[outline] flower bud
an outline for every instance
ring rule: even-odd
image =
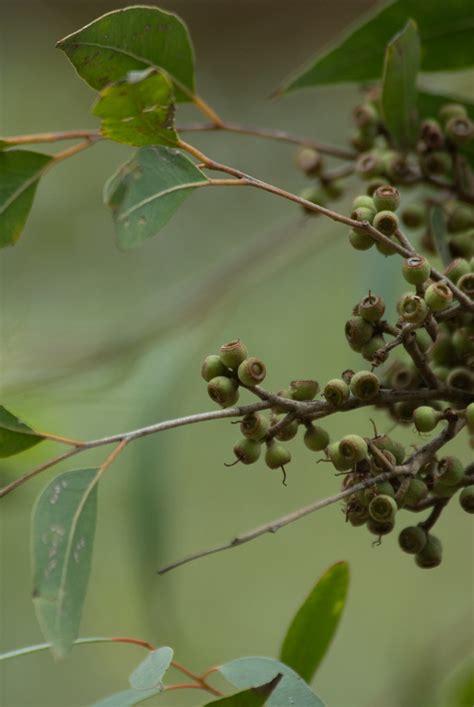
[[[421,568],[433,568],[439,565],[442,559],[442,546],[440,540],[436,537],[430,534],[428,534],[426,543],[422,551],[415,555],[415,563]]]
[[[397,188],[390,185],[385,185],[377,188],[373,195],[374,204],[378,212],[387,210],[392,212],[396,210],[400,203],[400,194]]]
[[[428,279],[431,269],[429,262],[424,256],[412,256],[404,261],[402,270],[404,278],[411,284],[417,285],[421,285]]]
[[[238,367],[237,375],[242,384],[251,387],[257,385],[263,381],[266,375],[266,368],[264,364],[260,359],[254,357],[250,357],[242,361]]]
[[[326,400],[336,407],[340,407],[342,405],[349,399],[350,393],[349,386],[341,379],[332,379],[325,385],[323,393]]]
[[[378,377],[373,373],[366,371],[360,371],[355,373],[351,380],[350,387],[351,392],[358,398],[362,400],[368,400],[374,397],[378,394],[380,385]]]
[[[427,542],[427,535],[425,530],[419,526],[410,526],[403,529],[400,534],[398,540],[400,548],[405,552],[409,554],[418,554],[423,550]]]
[[[235,340],[220,346],[220,359],[225,366],[233,370],[237,370],[240,364],[248,355],[247,349],[243,343],[239,340]]]
[[[309,422],[306,426],[306,430],[304,436],[304,443],[309,450],[313,451],[321,451],[327,448],[329,441],[329,434],[322,428]]]
[[[238,386],[237,382],[224,376],[217,376],[209,381],[208,386],[208,393],[211,399],[220,405],[224,408],[230,407],[236,404],[239,398]]]
[[[311,379],[306,380],[295,380],[290,383],[291,399],[299,401],[313,400],[319,391],[319,383]]]
[[[201,370],[201,375],[204,380],[208,382],[213,378],[220,376],[224,376],[229,373],[228,369],[226,367],[222,362],[218,355],[208,355],[204,360]]]

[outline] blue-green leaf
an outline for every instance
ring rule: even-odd
[[[157,234],[168,221],[186,197],[197,187],[206,186],[209,182],[206,176],[190,160],[177,150],[164,147],[143,147],[137,151],[134,157],[119,169],[106,184],[104,192],[105,203],[111,208],[119,246],[124,250],[140,246],[144,240]]]
[[[218,700],[206,703],[203,707],[261,707],[267,703],[268,698],[277,685],[281,678],[280,673],[270,682],[259,687],[252,688]]]
[[[7,410],[2,406],[0,406],[0,458],[3,458],[15,455],[38,444],[44,439],[41,435],[35,434],[34,430],[27,425]]]
[[[150,652],[146,658],[139,664],[129,677],[129,681],[132,688],[136,690],[163,689],[162,679],[171,664],[173,657],[173,650],[169,647],[165,646]]]
[[[22,232],[32,205],[38,183],[46,168],[51,162],[53,158],[48,155],[25,150],[11,150],[7,151],[0,151],[0,248],[15,244]]]
[[[281,707],[285,705],[293,705],[300,707],[324,707],[324,703],[320,699],[297,673],[279,661],[274,659],[265,657],[252,656],[240,658],[227,663],[219,667],[219,672],[233,685],[239,689],[246,689],[268,683],[281,673],[282,678],[267,701],[268,707]]]
[[[128,689],[113,694],[101,699],[93,704],[91,707],[132,707],[160,694],[161,690],[146,690],[140,691],[132,689]]]
[[[194,60],[192,44],[186,27],[178,16],[155,7],[135,6],[112,11],[103,15],[84,27],[59,41],[57,46],[64,51],[80,75],[90,86],[99,91],[108,85],[124,78],[128,72],[144,70],[151,67],[163,70],[170,78],[175,86],[176,100],[181,101],[194,100]]]
[[[46,640],[52,644],[53,654],[63,658],[69,651],[78,634],[82,609],[87,589],[90,572],[97,511],[97,469],[90,468],[65,472],[54,478],[39,497],[34,510],[32,527],[33,591],[33,600],[40,625]]]
[[[329,568],[319,580],[294,617],[285,637],[281,648],[280,655],[282,662],[292,668],[307,682],[311,681],[326,653],[337,629],[345,603],[349,584],[349,565],[345,562],[339,562]]]
[[[412,147],[416,139],[417,123],[417,93],[416,82],[420,64],[420,44],[418,30],[415,22],[409,20],[402,31],[395,36],[388,45],[386,50],[383,77],[381,98],[383,115],[385,124],[397,147],[404,149]]]
[[[425,0],[398,0],[394,2],[380,4],[367,13],[336,40],[334,44],[318,55],[304,68],[282,86],[279,93],[325,84],[363,81],[380,78],[383,66],[385,46],[410,16],[419,26],[422,46],[422,70],[427,72],[460,69],[474,64],[474,53],[472,49],[472,36],[474,24],[474,6],[471,0]]]
[[[171,82],[166,75],[155,69],[148,69],[142,72],[129,72],[125,78],[104,88],[98,101],[93,108],[93,114],[102,119],[101,131],[104,137],[123,143],[135,146],[164,144],[170,146],[176,145],[178,139],[174,126],[174,96]]]

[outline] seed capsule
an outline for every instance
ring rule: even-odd
[[[228,369],[226,367],[222,362],[218,355],[208,355],[204,360],[201,370],[201,375],[204,380],[208,382],[214,378],[218,376],[223,376],[229,373]]]
[[[291,461],[291,454],[287,448],[282,445],[277,443],[273,440],[267,443],[267,448],[265,456],[265,462],[270,469],[277,469],[282,467]]]
[[[263,362],[259,359],[254,357],[250,357],[241,362],[238,368],[237,375],[242,384],[251,387],[257,385],[263,381],[266,375],[266,368]]]
[[[342,405],[349,399],[350,393],[349,386],[341,379],[332,379],[325,385],[323,393],[326,400],[337,408]]]
[[[298,401],[313,400],[319,391],[319,383],[311,379],[307,380],[295,380],[290,383],[291,398]]]
[[[459,500],[461,507],[468,513],[474,513],[474,485],[469,485],[463,489],[460,495]]]
[[[373,373],[366,371],[360,371],[355,373],[351,380],[350,387],[351,392],[358,398],[362,400],[368,400],[376,396],[379,391],[380,385],[378,377]]]
[[[243,435],[248,438],[256,441],[263,439],[266,435],[270,427],[270,422],[269,418],[261,413],[257,412],[244,416],[240,424],[240,428]]]
[[[427,541],[422,551],[415,555],[415,563],[421,568],[433,568],[439,565],[442,559],[442,546],[440,540],[435,536],[428,534]]]
[[[374,497],[369,504],[369,514],[374,521],[381,523],[393,522],[398,508],[396,500],[392,496],[380,494]]]
[[[225,366],[233,370],[237,370],[240,364],[248,356],[247,347],[238,339],[225,344],[220,347],[220,359]]]
[[[416,428],[419,432],[428,433],[434,430],[440,419],[440,413],[429,406],[420,406],[414,410],[413,419]]]
[[[257,441],[246,438],[243,438],[236,443],[233,448],[234,453],[237,459],[244,464],[247,465],[254,463],[259,459],[261,452],[261,444]]]
[[[402,296],[397,303],[397,310],[401,317],[407,322],[415,324],[422,324],[428,316],[430,312],[427,302],[422,297],[409,293]]]
[[[377,211],[395,211],[398,207],[400,203],[400,194],[397,188],[390,185],[385,185],[377,188],[374,193],[373,196],[374,203]]]
[[[306,430],[304,436],[304,443],[309,450],[313,451],[321,451],[327,448],[329,441],[329,435],[323,428],[312,423],[308,423],[306,426]]]
[[[381,319],[385,311],[385,304],[383,299],[375,295],[369,294],[361,300],[358,306],[358,312],[360,316],[367,321],[372,322],[376,322]]]
[[[339,451],[343,458],[352,464],[356,463],[367,457],[368,448],[365,440],[358,435],[352,434],[353,435],[348,435],[341,439],[339,443]]]
[[[429,277],[431,269],[429,262],[424,256],[412,256],[404,261],[402,272],[404,277],[410,284],[419,285],[423,284]]]
[[[223,408],[230,407],[238,401],[239,397],[238,386],[237,382],[224,376],[217,376],[209,381],[208,386],[208,393],[211,399],[223,407]]]
[[[295,419],[293,421],[286,425],[276,434],[276,438],[281,441],[288,441],[294,438],[298,431],[299,424]]]
[[[416,526],[409,526],[402,530],[399,536],[398,540],[400,548],[405,552],[409,554],[418,554],[423,550],[427,542],[427,535],[423,528]]]

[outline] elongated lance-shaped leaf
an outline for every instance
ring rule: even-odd
[[[282,705],[294,705],[300,707],[324,707],[324,703],[320,699],[300,676],[290,668],[279,661],[271,658],[256,656],[238,658],[219,667],[219,672],[233,685],[239,689],[246,689],[267,683],[274,679],[277,675],[281,674],[281,679],[268,699],[266,703],[270,707],[282,707]]]
[[[38,183],[46,168],[53,158],[44,154],[23,150],[11,150],[9,151],[0,151],[0,248],[15,244],[22,232],[32,205]]]
[[[104,88],[98,101],[93,108],[93,114],[102,119],[101,131],[104,137],[123,143],[135,146],[154,145],[164,144],[170,146],[176,146],[178,138],[174,126],[174,98],[172,84],[166,75],[156,69],[149,69],[139,72],[129,72],[126,78]]]
[[[11,413],[2,406],[0,406],[0,458],[12,456],[32,447],[43,441],[44,438],[39,435],[35,434],[34,430]]]
[[[162,680],[166,672],[170,666],[173,658],[173,649],[169,647],[164,646],[149,653],[147,657],[137,666],[130,676],[129,680],[131,687],[137,690],[141,690],[156,689],[163,690]]]
[[[137,247],[146,239],[156,235],[167,222],[185,198],[197,187],[209,184],[207,177],[186,157],[177,150],[161,147],[144,147],[139,150],[131,160],[120,167],[116,174],[106,183],[104,191],[104,201],[112,210],[118,244],[123,249]]]
[[[472,50],[472,35],[474,23],[474,6],[471,0],[454,0],[450,3],[443,0],[395,0],[397,1],[378,5],[350,27],[332,45],[318,55],[292,77],[284,83],[279,93],[325,84],[363,81],[380,78],[383,66],[385,46],[410,16],[417,24],[420,31],[422,47],[422,70],[427,72],[460,69],[474,64],[474,54]]]
[[[57,476],[46,488],[40,496],[34,509],[32,528],[33,590],[33,600],[40,625],[46,640],[52,644],[53,654],[63,658],[69,651],[78,634],[82,609],[89,579],[96,520],[98,470],[91,468],[65,472]]]
[[[161,69],[167,73],[174,84],[177,101],[191,101],[194,96],[194,56],[191,41],[186,27],[178,16],[155,7],[135,6],[109,12],[58,42],[57,46],[65,52],[81,77],[96,90],[101,90],[107,85],[124,78],[128,72],[152,67]]]
[[[329,568],[319,580],[296,614],[288,630],[283,642],[280,654],[281,661],[293,669],[307,682],[311,681],[325,655],[337,629],[346,599],[349,581],[349,570],[347,562],[339,562]]]
[[[269,697],[279,682],[282,676],[279,673],[273,680],[266,684],[259,687],[255,687],[235,694],[221,699],[206,703],[203,707],[212,707],[213,704],[216,707],[261,707],[266,704]]]
[[[416,139],[417,121],[417,93],[416,82],[420,64],[420,44],[417,26],[413,20],[409,20],[402,31],[389,43],[386,49],[381,98],[384,122],[397,147],[404,149],[412,147]]]

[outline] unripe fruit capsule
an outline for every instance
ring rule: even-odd
[[[461,506],[466,512],[471,514],[474,513],[474,485],[469,485],[462,490],[460,495],[459,500]]]
[[[428,286],[425,292],[424,297],[425,301],[432,311],[437,312],[447,308],[453,302],[453,294],[450,288],[444,282],[435,282]]]
[[[421,568],[433,568],[439,565],[442,559],[442,546],[440,540],[435,536],[428,534],[427,541],[422,551],[415,555],[415,563]]]
[[[237,370],[241,362],[246,359],[248,354],[247,349],[243,343],[239,340],[235,340],[220,346],[220,359],[225,366],[233,370]]]
[[[243,435],[248,438],[258,441],[265,437],[270,427],[270,422],[269,418],[261,413],[257,412],[244,416],[240,424],[240,428]]]
[[[380,494],[374,497],[369,504],[369,514],[374,521],[382,523],[387,522],[393,522],[398,508],[396,500],[392,496]]]
[[[373,246],[375,242],[373,238],[368,234],[359,229],[351,229],[349,236],[349,240],[352,246],[357,250],[364,251],[369,249]]]
[[[214,378],[218,376],[224,376],[228,373],[228,369],[226,367],[222,362],[218,355],[208,355],[204,360],[201,370],[201,375],[204,380],[208,382]]]
[[[323,165],[323,160],[321,154],[315,149],[308,147],[304,147],[297,153],[297,164],[299,168],[309,176],[314,176],[319,174]]]
[[[295,380],[290,383],[291,396],[293,400],[301,401],[312,400],[316,396],[319,391],[319,384],[316,380],[308,379],[306,380]]]
[[[422,552],[427,542],[427,535],[423,528],[416,526],[409,526],[402,530],[398,539],[400,548],[405,552],[409,554],[416,554]]]
[[[417,285],[421,285],[428,279],[431,269],[429,262],[424,256],[412,256],[404,261],[402,270],[404,278],[411,284]]]
[[[349,386],[341,379],[332,379],[325,385],[323,394],[327,401],[336,407],[343,405],[349,398],[350,394]]]
[[[377,211],[395,211],[398,207],[400,203],[400,194],[397,188],[390,185],[379,186],[374,192],[373,199]]]
[[[351,380],[350,387],[351,392],[358,398],[362,400],[367,400],[373,398],[378,394],[380,385],[378,377],[375,374],[368,371],[360,371],[355,373]]]
[[[420,406],[414,410],[413,419],[416,428],[419,432],[428,433],[434,430],[440,419],[440,413],[429,406]]]
[[[276,435],[276,438],[281,441],[288,441],[294,438],[297,434],[299,425],[298,421],[294,420],[283,427]]]
[[[427,302],[422,298],[417,295],[409,293],[402,296],[397,303],[397,311],[404,320],[410,323],[417,324],[421,324],[429,316],[430,312]]]
[[[250,357],[241,362],[238,368],[237,374],[239,379],[242,384],[251,387],[257,385],[263,381],[266,375],[266,368],[263,362],[259,359],[254,357]]]
[[[457,284],[459,288],[463,292],[467,295],[472,299],[474,298],[474,273],[466,273],[460,277]]]
[[[404,207],[401,213],[401,217],[404,225],[410,228],[417,228],[421,226],[425,221],[426,213],[426,209],[424,205],[416,203],[414,203]]]
[[[353,435],[348,435],[342,438],[339,443],[339,451],[344,459],[354,464],[367,457],[368,447],[366,441],[358,435],[352,434]]]
[[[386,210],[382,210],[377,213],[374,217],[372,222],[374,227],[375,228],[385,235],[390,236],[394,234],[398,228],[399,224],[398,217],[392,211]]]
[[[208,386],[208,393],[211,399],[223,407],[223,408],[230,407],[236,403],[239,399],[238,384],[233,380],[224,376],[217,376],[209,381]]]
[[[235,455],[239,461],[246,465],[256,462],[260,456],[261,452],[261,444],[257,441],[246,438],[241,439],[234,446],[233,450]]]
[[[374,212],[376,211],[373,198],[367,195],[360,195],[355,197],[352,203],[352,210],[362,207],[367,208]]]
[[[267,444],[267,448],[265,456],[265,462],[270,469],[277,469],[282,467],[291,461],[291,453],[283,445],[276,443],[273,439]]]
[[[467,117],[452,117],[447,122],[445,126],[446,134],[450,141],[457,146],[463,145],[472,140],[474,136],[474,126],[471,120]]]
[[[345,334],[349,343],[355,346],[361,346],[368,342],[373,337],[374,330],[372,325],[360,316],[355,316],[347,321],[345,325]]]
[[[375,295],[369,294],[360,301],[358,308],[359,315],[365,320],[371,322],[376,322],[381,319],[385,311],[385,304],[382,298]]]
[[[304,443],[309,450],[313,451],[321,451],[327,448],[329,441],[329,435],[322,427],[309,423],[306,426],[306,430],[304,436]]]
[[[464,475],[464,467],[461,461],[457,458],[453,456],[448,456],[441,459],[438,464],[439,481],[446,485],[457,485]]]

